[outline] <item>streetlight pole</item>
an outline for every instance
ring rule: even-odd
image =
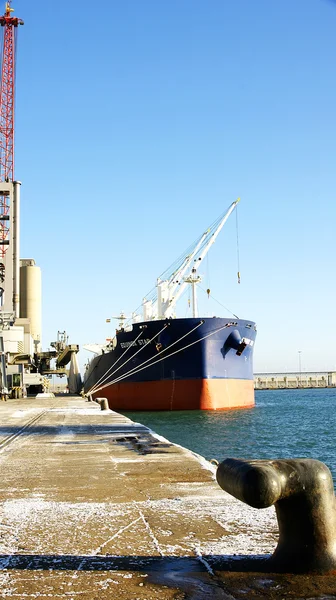
[[[299,379],[300,383],[299,387],[302,387],[302,381],[301,364],[301,355],[302,351],[298,351],[299,361]]]

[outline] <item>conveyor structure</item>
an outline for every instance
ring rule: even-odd
[[[57,340],[51,343],[50,346],[55,349],[44,352],[37,353],[36,358],[38,365],[38,371],[43,375],[47,377],[54,375],[61,377],[66,376],[68,379],[69,390],[71,387],[71,393],[78,393],[81,388],[81,380],[79,374],[79,369],[77,361],[77,354],[79,351],[79,345],[75,344],[69,344],[67,333],[64,331],[58,331]],[[54,366],[50,365],[54,360]]]

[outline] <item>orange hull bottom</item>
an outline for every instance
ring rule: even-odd
[[[93,395],[94,398],[103,396],[107,398],[111,409],[116,410],[144,411],[173,410],[216,410],[246,408],[253,407],[255,403],[254,396],[254,385],[252,380],[224,379],[177,380],[170,380],[135,383],[123,382],[112,385]]]

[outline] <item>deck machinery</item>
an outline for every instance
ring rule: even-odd
[[[9,394],[17,396],[25,395],[27,389],[34,392],[43,390],[48,385],[48,377],[53,371],[50,366],[50,361],[55,357],[57,374],[67,374],[65,361],[71,362],[71,356],[78,352],[78,346],[72,345],[72,351],[64,353],[65,347],[56,343],[55,350],[47,353],[41,353],[41,271],[33,259],[20,259],[20,193],[21,183],[14,178],[14,132],[16,49],[17,28],[25,23],[14,15],[10,0],[5,4],[5,14],[0,17],[0,26],[2,38],[0,96],[0,396],[4,398]]]

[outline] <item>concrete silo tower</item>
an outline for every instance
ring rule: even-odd
[[[41,350],[41,323],[42,319],[41,306],[42,293],[41,292],[41,269],[35,263],[34,259],[21,259],[20,264],[20,318],[28,318],[30,321],[30,332],[34,341],[35,353]]]

